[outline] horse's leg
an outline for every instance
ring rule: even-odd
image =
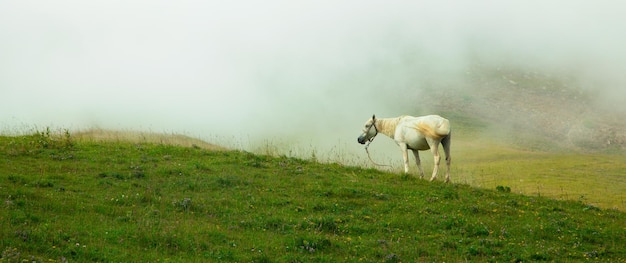
[[[441,141],[435,140],[428,140],[432,154],[433,154],[434,164],[433,172],[430,181],[433,181],[437,176],[439,166],[440,162],[439,147],[439,142]]]
[[[451,133],[443,139],[441,143],[443,147],[446,157],[446,163],[447,167],[446,174],[446,183],[450,182],[450,171],[451,157],[450,155]]]
[[[399,145],[401,149],[403,157],[404,165],[404,169],[405,173],[408,173],[409,171],[408,151],[408,149],[407,144],[401,143]]]
[[[420,174],[420,178],[422,178],[423,180],[424,174],[421,164],[421,161],[419,155],[419,151],[417,150],[412,150],[413,154],[415,158],[416,163]]]

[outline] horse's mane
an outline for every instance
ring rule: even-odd
[[[393,118],[389,118],[375,119],[377,120],[376,125],[379,130],[379,132],[384,134],[393,139],[395,135],[395,130],[400,121],[404,118],[408,116],[406,115],[405,115]]]

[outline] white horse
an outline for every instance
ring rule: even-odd
[[[451,132],[449,121],[441,116],[435,115],[422,116],[418,117],[408,116],[402,116],[394,118],[387,118],[377,119],[374,114],[365,124],[362,135],[358,137],[359,144],[371,143],[377,134],[381,133],[393,139],[400,146],[403,156],[405,173],[409,173],[408,149],[414,153],[416,163],[422,179],[424,175],[419,155],[419,151],[430,149],[434,157],[434,166],[431,181],[437,177],[440,162],[439,147],[440,142],[445,152],[447,169],[445,182],[450,182],[450,166],[451,158],[450,154]]]

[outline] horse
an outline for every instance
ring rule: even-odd
[[[393,139],[399,146],[402,152],[404,163],[404,171],[407,175],[409,171],[408,150],[412,150],[421,178],[425,177],[418,152],[430,149],[434,157],[434,166],[432,175],[429,181],[433,181],[437,177],[440,161],[439,148],[439,144],[442,145],[445,153],[447,169],[445,183],[450,182],[450,168],[451,158],[450,154],[451,134],[450,121],[438,115],[431,115],[415,117],[413,116],[403,116],[392,118],[378,118],[374,115],[366,121],[362,133],[357,140],[360,144],[371,143],[377,134],[381,133]]]

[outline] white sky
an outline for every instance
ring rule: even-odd
[[[180,1],[148,0],[142,1],[68,0],[52,1],[0,0],[0,128],[9,129],[21,125],[50,126],[77,129],[94,127],[121,129],[182,132],[196,136],[243,136],[253,140],[267,136],[290,136],[291,141],[303,139],[313,144],[331,137],[332,142],[355,142],[363,122],[373,113],[385,116],[416,114],[407,107],[421,78],[444,82],[457,78],[474,55],[485,61],[551,70],[577,70],[590,83],[607,94],[607,103],[624,104],[626,76],[626,1],[486,1],[278,1]]]

